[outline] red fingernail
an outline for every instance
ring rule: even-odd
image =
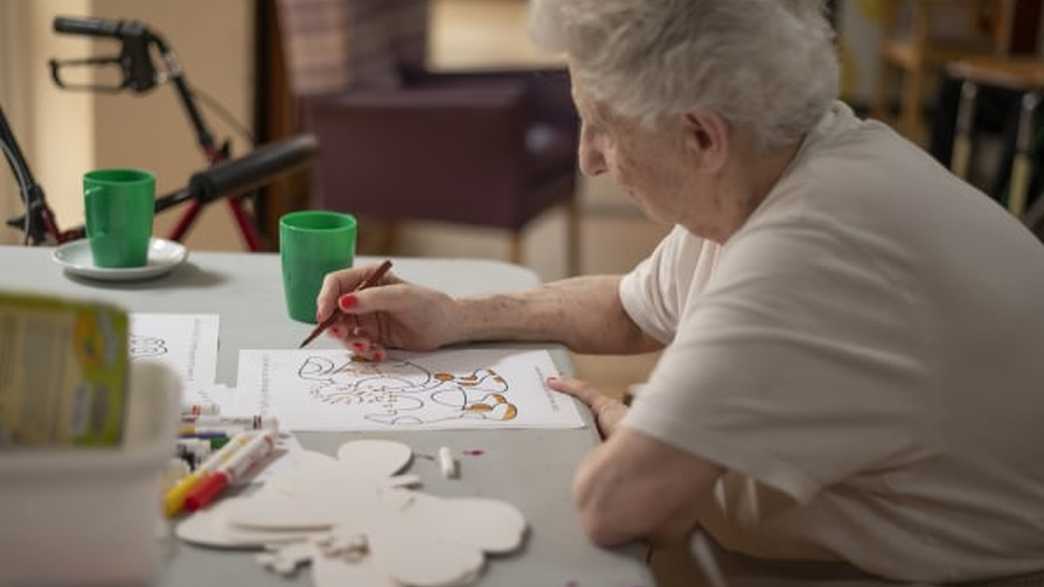
[[[341,309],[346,311],[353,307],[357,304],[357,297],[352,294],[345,294],[339,298],[338,302]]]
[[[330,331],[332,335],[339,338],[343,336],[343,332],[341,328],[342,327],[336,326],[330,328]]]
[[[357,342],[353,342],[355,343],[352,343],[353,348],[354,348],[358,350],[362,350],[366,347],[363,343]]]

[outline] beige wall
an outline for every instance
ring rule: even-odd
[[[4,53],[0,58],[4,71],[5,85],[3,97],[6,112],[37,180],[43,187],[60,224],[66,226],[82,222],[82,204],[78,200],[80,191],[79,178],[83,170],[93,167],[93,131],[91,111],[92,95],[62,92],[51,84],[46,62],[52,56],[86,55],[91,46],[83,39],[56,36],[51,31],[51,20],[55,14],[88,14],[90,7],[90,0],[47,0],[39,3],[17,0],[4,2],[1,46]],[[22,209],[15,191],[0,192],[8,208]],[[4,229],[4,240],[9,242],[17,236],[14,232]]]
[[[175,52],[190,83],[216,98],[241,122],[249,128],[252,124],[253,78],[253,2],[249,0],[94,0],[94,15],[106,18],[141,19],[164,36]],[[182,187],[192,173],[207,166],[172,86],[164,86],[144,95],[97,96],[94,105],[95,149],[97,166],[133,166],[148,169],[157,174],[157,189],[161,194]],[[238,234],[224,202],[208,207],[186,242],[193,249],[241,250]],[[205,119],[217,138],[233,137],[233,130],[200,103]],[[179,215],[177,211],[169,211],[157,218],[156,233],[165,236]],[[251,148],[243,139],[233,138],[233,153],[245,154]]]
[[[91,134],[88,122],[90,98],[82,95],[61,94],[49,86],[46,59],[65,50],[83,55],[88,46],[81,40],[52,39],[47,13],[85,13],[88,5],[88,0],[50,0],[46,2],[29,2],[17,0],[4,2],[0,12],[0,68],[3,72],[0,99],[25,155],[34,174],[49,196],[57,196],[56,211],[61,219],[72,215],[72,221],[83,214],[66,206],[69,182],[64,181],[70,170],[89,166],[91,159]],[[5,171],[2,175],[4,186],[0,191],[0,214],[5,218],[14,210],[22,210],[16,191],[11,187],[10,174]],[[16,238],[16,234],[4,228],[0,238],[8,243]]]
[[[434,67],[447,69],[489,66],[525,67],[542,66],[562,66],[563,56],[539,48],[530,40],[528,32],[528,5],[526,0],[434,0],[432,4],[430,58]]]
[[[88,93],[60,91],[51,81],[46,62],[53,57],[86,57],[90,50],[90,42],[81,37],[58,35],[52,32],[52,20],[55,15],[81,15],[90,13],[90,0],[47,0],[43,2],[29,2],[30,8],[28,27],[30,39],[26,63],[28,76],[27,85],[31,92],[31,116],[29,125],[32,147],[30,161],[61,226],[68,226],[83,223],[82,186],[81,178],[84,171],[94,167],[95,128],[92,123],[93,95]]]
[[[19,25],[23,19],[21,13],[25,11],[25,4],[20,2],[0,2],[0,106],[11,123],[14,127],[14,132],[20,137],[26,135],[23,114],[27,104],[26,93],[16,84],[21,77],[21,63],[19,47],[23,41],[22,29]],[[15,187],[15,179],[4,159],[0,155],[0,224],[19,209],[18,194]],[[8,244],[14,242],[17,236],[14,232],[0,225],[0,244]]]
[[[83,172],[97,167],[136,166],[156,172],[160,194],[184,185],[191,173],[207,166],[171,87],[162,86],[144,95],[128,93],[109,95],[61,91],[52,84],[45,62],[52,56],[72,57],[116,54],[120,46],[114,41],[92,41],[52,33],[51,23],[55,15],[91,15],[104,18],[143,20],[167,39],[177,54],[190,82],[217,98],[240,121],[251,127],[253,91],[253,2],[249,0],[177,0],[1,0],[0,18],[0,67],[4,72],[4,88],[19,88],[24,95],[19,110],[11,114],[31,165],[63,227],[83,223],[81,180]],[[238,237],[223,204],[207,211],[187,241],[195,249],[240,249]],[[217,138],[233,135],[230,128],[204,108],[204,114]],[[163,236],[178,214],[171,210],[157,219],[157,233]],[[243,140],[233,140],[233,152],[244,153],[249,149]],[[0,201],[11,207],[12,193],[0,190]],[[13,43],[10,30],[19,32],[23,38]],[[1,93],[2,102],[20,103]],[[2,67],[13,61],[19,70]]]

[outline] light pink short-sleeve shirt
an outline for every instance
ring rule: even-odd
[[[621,282],[620,296],[626,311],[644,332],[669,345],[623,424],[727,468],[702,521],[725,545],[758,556],[776,558],[832,558],[846,560],[868,572],[905,580],[958,581],[1044,570],[1044,247],[1004,210],[883,125],[857,119],[846,105],[836,103],[806,140],[794,162],[746,224],[721,247],[677,227],[648,258]]]

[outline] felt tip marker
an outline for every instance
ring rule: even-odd
[[[193,512],[208,505],[230,485],[242,480],[248,472],[272,453],[275,446],[275,433],[270,431],[257,433],[243,449],[239,451],[230,459],[201,481],[188,494],[185,499],[184,506],[188,511]]]
[[[182,417],[212,416],[216,416],[220,414],[220,408],[217,404],[199,403],[190,403],[186,404],[182,404],[180,412]]]
[[[179,439],[201,439],[208,440],[218,438],[224,438],[242,431],[242,429],[224,428],[211,428],[183,427],[178,434]]]
[[[164,498],[164,512],[167,517],[174,517],[183,507],[187,496],[200,481],[226,462],[253,439],[253,434],[243,433],[235,437],[197,467],[195,471],[175,484],[173,488],[168,491]]]
[[[279,427],[278,418],[271,416],[251,416],[241,417],[210,415],[202,415],[195,417],[183,417],[183,429],[192,426],[199,428],[219,428],[236,427],[249,430],[269,430],[278,431]]]

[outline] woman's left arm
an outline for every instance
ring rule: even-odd
[[[614,546],[638,539],[650,539],[656,542],[671,542],[686,537],[696,526],[696,505],[698,500],[708,499],[715,483],[724,470],[720,466],[637,431],[622,427],[582,462],[575,477],[573,490],[583,526],[592,541],[601,546]]]
[[[593,542],[601,546],[614,546],[638,539],[650,539],[656,542],[669,542],[686,537],[696,525],[696,505],[699,500],[709,498],[713,486],[724,470],[718,465],[635,430],[619,425],[628,408],[618,401],[608,398],[584,382],[566,378],[548,381],[552,388],[575,396],[591,408],[606,442],[594,450],[580,465],[574,479],[573,491],[583,527]]]

